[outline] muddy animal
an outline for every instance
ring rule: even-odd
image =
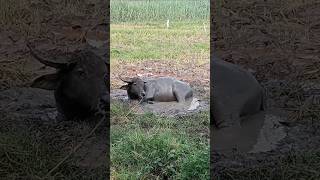
[[[211,68],[213,83],[212,81],[213,89],[212,87],[211,113],[211,117],[213,117],[213,123],[216,127],[220,128],[232,126],[241,126],[241,122],[246,116],[255,114],[265,109],[265,97],[263,89],[253,75],[249,72],[239,66],[219,59],[215,57],[211,60]]]
[[[193,96],[193,91],[189,84],[175,79],[170,77],[162,77],[149,80],[143,80],[138,77],[126,79],[119,78],[123,81],[128,83],[120,88],[121,89],[127,90],[128,97],[131,99],[139,99],[143,101],[141,102],[145,102],[152,103],[153,101],[160,102],[172,102],[170,101],[184,102]]]
[[[27,44],[33,57],[43,64],[55,68],[57,73],[43,75],[35,79],[30,87],[50,90],[54,90],[54,95],[58,112],[60,118],[66,119],[83,118],[91,116],[100,111],[103,111],[109,102],[109,69],[108,62],[88,49],[83,50],[54,57],[46,58],[44,57],[44,53],[36,49],[32,48],[30,44]]]

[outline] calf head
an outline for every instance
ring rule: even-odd
[[[34,80],[31,86],[32,87],[50,90],[54,90],[54,93],[59,114],[68,119],[88,117],[98,111],[99,111],[109,103],[109,81],[108,64],[101,58],[94,53],[87,50],[79,51],[76,53],[70,53],[63,56],[58,56],[51,59],[43,58],[43,54],[32,48],[28,45],[32,56],[34,57],[42,63],[48,66],[56,68],[57,72],[53,74],[49,74],[41,76]]]
[[[144,81],[141,79],[137,77],[133,78],[129,78],[127,79],[119,78],[124,82],[128,83],[127,84],[119,88],[122,89],[127,90],[127,93],[130,99],[143,99],[145,95],[145,85],[146,81]]]

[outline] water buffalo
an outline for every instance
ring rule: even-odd
[[[103,111],[109,102],[109,69],[108,62],[105,61],[99,56],[89,49],[80,50],[76,52],[70,53],[49,58],[45,58],[43,53],[36,49],[32,48],[30,44],[27,44],[33,57],[42,63],[46,65],[57,69],[57,72],[53,74],[49,74],[41,76],[34,80],[31,87],[50,90],[54,90],[54,94],[59,117],[65,119],[84,118],[93,115],[99,111]]]
[[[213,124],[219,128],[233,126],[233,125],[240,126],[241,119],[246,116],[255,114],[265,109],[265,97],[263,89],[252,74],[239,66],[226,62],[214,57],[211,61],[210,70],[212,74],[213,85],[211,98],[211,117],[213,117]]]
[[[189,98],[193,97],[193,91],[191,87],[187,83],[168,77],[162,77],[154,79],[148,80],[143,80],[140,78],[136,77],[134,78],[130,78],[125,80],[121,78],[120,79],[128,84],[123,86],[119,89],[127,90],[128,95],[130,99],[139,99],[143,102],[150,102],[154,101],[163,102],[168,102],[172,101],[185,102]]]

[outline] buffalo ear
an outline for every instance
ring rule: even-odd
[[[49,90],[55,90],[60,82],[60,78],[59,78],[58,74],[47,74],[49,75],[44,75],[39,77],[35,79],[31,85],[31,87],[36,88],[44,89]]]
[[[129,87],[129,85],[124,85],[120,87],[120,89],[125,90],[127,90]]]

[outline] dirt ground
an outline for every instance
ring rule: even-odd
[[[53,91],[28,88],[34,78],[40,75],[46,74],[55,70],[47,67],[32,58],[26,45],[26,41],[31,41],[38,49],[50,52],[68,52],[83,48],[87,44],[94,46],[108,45],[107,2],[97,0],[74,3],[62,0],[41,1],[33,0],[30,1],[1,1],[0,7],[11,9],[11,12],[2,8],[0,35],[0,106],[1,118],[0,131],[2,139],[0,151],[1,157],[0,176],[4,178],[27,178],[34,179],[48,177],[70,179],[100,179],[108,176],[107,165],[107,133],[102,125],[85,141],[86,137],[95,126],[97,122],[75,121],[55,122],[56,112]],[[83,141],[83,146],[56,169],[53,168]],[[106,57],[108,52],[104,50],[97,52]],[[13,141],[7,141],[10,137]],[[53,170],[50,174],[46,174],[51,170]],[[12,148],[17,149],[12,152]]]
[[[225,60],[242,66],[253,71],[258,80],[267,91],[268,108],[280,110],[286,117],[285,127],[288,136],[281,141],[278,148],[268,153],[248,154],[238,154],[226,157],[213,151],[211,165],[213,177],[225,179],[260,179],[267,178],[268,171],[275,173],[268,178],[285,179],[284,174],[291,172],[295,168],[294,174],[298,174],[309,168],[317,171],[318,165],[311,167],[306,164],[288,164],[287,169],[280,168],[289,157],[299,157],[310,152],[319,152],[320,133],[316,130],[320,125],[320,106],[319,102],[320,86],[320,53],[319,49],[320,41],[320,27],[319,11],[320,5],[318,1],[301,1],[297,0],[287,1],[250,1],[242,0],[237,2],[215,1],[215,7],[212,11],[212,33],[211,40],[214,46],[213,54]],[[307,175],[292,176],[292,179],[299,178],[319,178],[319,174],[314,172]]]

